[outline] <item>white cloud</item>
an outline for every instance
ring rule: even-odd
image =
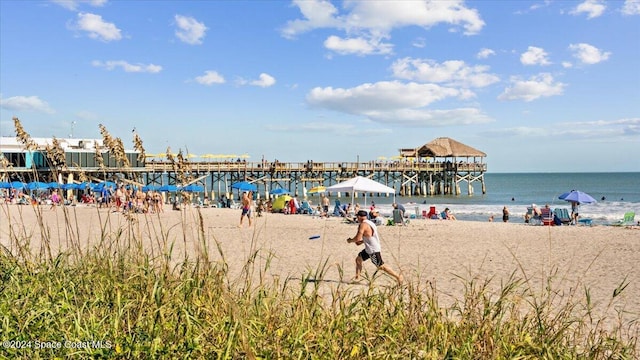
[[[560,64],[564,67],[562,68],[572,68],[573,66],[573,64],[571,62],[565,61]]]
[[[205,71],[205,75],[199,76],[195,78],[196,82],[200,84],[209,86],[215,84],[220,84],[225,83],[225,81],[224,77],[217,72],[216,71],[212,71],[208,70],[210,71]]]
[[[527,51],[521,54],[520,60],[522,64],[527,65],[549,65],[551,64],[548,59],[548,54],[542,48],[531,46],[529,46]]]
[[[257,86],[265,88],[268,87],[273,86],[276,82],[275,78],[265,73],[261,73],[258,80],[253,81],[252,80],[251,85]]]
[[[312,106],[318,107],[354,115],[363,116],[375,122],[408,126],[430,126],[459,125],[483,123],[493,120],[476,109],[468,108],[448,110],[434,110],[426,109],[431,103],[451,97],[460,96],[465,92],[454,89],[431,84],[405,83],[395,81],[365,84],[352,88],[314,88],[307,94],[307,102]]]
[[[428,28],[440,24],[449,24],[456,28],[462,27],[467,35],[477,34],[486,25],[475,9],[467,8],[462,0],[439,1],[424,0],[416,1],[344,1],[344,15],[329,1],[319,0],[296,0],[292,3],[299,8],[303,18],[287,22],[281,33],[285,38],[293,38],[299,34],[321,28],[329,28],[343,31],[348,35],[343,37],[331,36],[324,42],[326,47],[341,54],[388,54],[392,48],[392,44],[382,43],[380,39],[388,39],[391,32],[394,28],[417,26]]]
[[[612,52],[604,52],[597,48],[589,44],[583,43],[577,44],[571,44],[568,48],[574,52],[574,57],[580,60],[582,63],[591,65],[599,63],[608,60]]]
[[[8,110],[17,111],[30,111],[41,112],[51,114],[56,112],[50,107],[48,103],[42,100],[36,96],[15,96],[4,99],[5,98],[0,98],[0,107]]]
[[[121,31],[113,23],[105,22],[100,15],[88,13],[78,13],[78,20],[75,26],[77,29],[88,32],[88,36],[93,39],[98,39],[107,42],[122,39]]]
[[[328,87],[312,89],[307,96],[307,100],[311,105],[348,113],[361,115],[373,111],[389,111],[407,107],[412,108],[423,107],[445,98],[459,95],[459,90],[443,87],[433,84],[404,83],[397,81],[390,82],[385,81],[372,84],[368,83],[350,89]]]
[[[553,138],[564,139],[570,138],[574,140],[592,140],[596,139],[602,141],[638,141],[634,138],[640,136],[640,118],[632,118],[630,119],[589,121],[568,122],[558,123],[556,127],[551,128],[549,127],[542,128],[534,127],[516,127],[483,131],[479,133],[484,136],[501,138],[514,136],[525,137]]]
[[[543,73],[532,77],[528,80],[524,80],[514,77],[511,80],[511,86],[507,87],[503,93],[497,97],[500,100],[523,100],[529,102],[542,97],[546,97],[560,95],[563,93],[566,84],[555,82],[552,75],[547,73]]]
[[[391,66],[393,74],[396,78],[424,82],[443,83],[449,85],[454,85],[478,88],[488,86],[499,81],[499,77],[493,74],[488,73],[489,67],[480,65],[472,66],[467,65],[464,61],[458,60],[451,60],[439,63],[429,59],[422,59],[404,58],[395,61]]]
[[[272,124],[264,126],[266,130],[276,132],[280,134],[284,132],[293,133],[308,133],[316,135],[323,133],[339,136],[360,136],[367,135],[371,136],[380,135],[386,135],[392,133],[392,130],[388,128],[375,128],[359,126],[355,123],[335,123],[323,121],[324,122],[313,122],[290,124]]]
[[[299,34],[318,28],[326,28],[341,27],[341,21],[336,16],[338,11],[330,1],[322,0],[294,0],[292,4],[298,7],[304,18],[304,20],[294,20],[287,22],[287,24],[282,30],[282,35],[287,38],[292,38]]]
[[[162,70],[162,66],[151,64],[146,65],[144,64],[131,64],[125,61],[121,60],[114,60],[102,62],[103,61],[94,60],[91,64],[95,67],[99,67],[104,68],[107,70],[113,70],[116,68],[120,68],[126,72],[135,73],[158,73]]]
[[[476,57],[479,59],[485,59],[489,57],[490,56],[495,55],[495,51],[494,51],[491,49],[487,48],[483,48],[477,53]]]
[[[87,4],[94,7],[101,7],[108,2],[106,0],[52,0],[52,2],[60,6],[69,10],[74,11],[82,4]]]
[[[587,18],[590,19],[595,18],[601,16],[604,12],[606,8],[604,1],[600,0],[586,0],[581,3],[575,8],[571,12],[571,14],[578,15],[585,13],[587,14]]]
[[[494,121],[492,118],[475,108],[457,108],[459,109],[443,110],[415,109],[400,109],[396,111],[376,112],[367,113],[367,116],[374,121],[387,124],[394,124],[408,126],[422,126],[435,127],[461,125],[467,125],[487,123]]]
[[[620,11],[625,15],[640,15],[640,0],[626,0],[623,7]]]
[[[176,29],[175,34],[180,40],[188,44],[195,45],[202,44],[202,41],[205,36],[207,28],[204,24],[191,17],[184,16],[180,15],[175,15],[175,21],[178,28]]]
[[[392,52],[393,45],[386,43],[381,43],[380,40],[360,37],[344,39],[334,35],[335,36],[330,36],[325,40],[324,45],[326,48],[342,55],[351,54],[363,55],[378,54],[388,54]]]

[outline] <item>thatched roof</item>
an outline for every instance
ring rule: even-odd
[[[420,157],[486,157],[486,153],[447,137],[440,137],[442,138],[437,138],[426,144],[420,147],[416,148],[416,154]]]

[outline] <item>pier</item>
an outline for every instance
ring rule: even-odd
[[[193,161],[186,159],[179,162],[163,160],[140,161],[137,152],[127,152],[127,157],[131,166],[119,167],[107,151],[97,152],[93,149],[82,149],[92,142],[80,139],[75,146],[68,146],[65,151],[66,163],[53,169],[47,165],[46,156],[38,151],[29,153],[23,150],[11,152],[3,149],[3,166],[0,172],[0,180],[29,182],[37,178],[41,181],[76,182],[83,177],[95,182],[105,180],[138,185],[183,185],[196,184],[202,185],[213,200],[215,194],[231,194],[231,184],[242,181],[253,183],[258,187],[258,193],[268,196],[273,189],[282,188],[297,196],[305,196],[308,189],[319,185],[330,186],[357,176],[367,177],[395,189],[398,196],[462,195],[463,191],[468,195],[474,195],[474,183],[479,183],[482,193],[487,193],[483,175],[487,170],[487,164],[483,162],[486,154],[449,138],[438,138],[418,148],[400,149],[400,155],[394,160],[381,160],[361,162],[272,162],[264,161],[254,162],[243,159],[220,161]],[[103,166],[96,166],[95,153],[101,154]],[[94,139],[94,144],[99,145],[99,141]]]

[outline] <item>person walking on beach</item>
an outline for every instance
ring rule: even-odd
[[[571,208],[572,212],[571,214],[572,224],[577,225],[578,223],[579,213],[579,209],[580,203],[578,202],[572,201],[571,204]]]
[[[249,227],[251,227],[252,222],[251,221],[251,215],[252,195],[252,191],[247,192],[243,192],[242,201],[242,211],[240,219],[240,223],[238,227],[242,227],[243,221],[244,216],[246,215],[248,222]]]
[[[502,218],[505,223],[509,221],[509,211],[507,207],[505,205],[503,208],[503,214]]]
[[[321,194],[322,200],[322,208],[324,213],[328,214],[329,212],[329,207],[330,201],[328,197],[323,194]]]
[[[351,237],[347,239],[347,243],[354,243],[358,245],[364,244],[364,249],[360,252],[356,258],[356,274],[352,281],[356,282],[360,280],[360,276],[362,269],[363,262],[369,259],[380,270],[382,270],[396,279],[400,285],[403,281],[403,276],[395,271],[384,262],[381,256],[381,247],[378,230],[375,224],[371,221],[366,219],[368,215],[366,210],[359,210],[356,214],[359,224],[357,234],[352,239]]]

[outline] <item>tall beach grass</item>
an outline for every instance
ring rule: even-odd
[[[2,246],[0,260],[0,308],[2,340],[11,341],[0,349],[0,358],[111,358],[134,359],[163,358],[293,358],[504,359],[508,358],[637,359],[637,326],[625,328],[622,321],[612,328],[602,326],[603,319],[594,318],[588,288],[561,296],[554,291],[554,275],[550,274],[543,292],[531,287],[523,271],[515,269],[512,277],[500,284],[491,279],[459,277],[464,289],[463,296],[446,305],[440,304],[437,285],[417,277],[402,286],[354,286],[342,282],[325,292],[321,280],[329,265],[329,258],[301,272],[300,278],[276,279],[266,276],[273,254],[259,246],[260,231],[254,230],[251,249],[240,275],[231,274],[220,243],[232,239],[218,239],[209,232],[199,209],[183,210],[183,229],[159,228],[149,215],[130,214],[124,226],[111,224],[110,213],[99,210],[101,225],[100,242],[88,248],[89,240],[77,238],[76,207],[59,208],[65,224],[63,228],[49,228],[38,206],[2,205],[2,221],[10,221],[8,243]],[[198,249],[190,255],[176,252],[176,243],[192,235],[196,233]],[[37,230],[28,229],[20,219],[24,211],[36,211]],[[52,245],[51,232],[64,232],[67,244]],[[629,281],[622,279],[611,299],[612,306]],[[154,250],[144,247],[145,243],[155,243]]]
[[[638,321],[623,322],[621,308],[618,320],[596,317],[588,288],[575,287],[571,294],[560,294],[554,289],[555,274],[550,272],[542,290],[532,285],[523,269],[515,269],[511,278],[496,285],[496,279],[461,275],[462,295],[443,305],[437,285],[416,275],[401,286],[370,285],[362,287],[340,281],[329,287],[322,280],[332,261],[322,256],[296,277],[282,279],[268,275],[275,254],[259,244],[269,227],[255,227],[240,274],[231,272],[221,244],[238,239],[216,238],[199,209],[184,207],[180,224],[170,227],[162,221],[162,214],[121,214],[116,222],[108,209],[95,209],[100,228],[98,239],[80,237],[82,225],[75,207],[60,207],[55,214],[63,220],[53,225],[47,222],[41,206],[1,205],[0,210],[0,279],[0,359],[26,358],[35,359],[67,358],[168,359],[350,359],[631,359],[638,358]],[[105,147],[123,167],[127,166],[121,139],[112,137],[101,124]],[[188,182],[186,161],[179,152],[177,160],[168,155],[182,183]],[[47,158],[55,170],[65,166],[55,142],[53,148],[47,148]],[[29,149],[36,145],[15,117],[16,137]],[[630,280],[621,279],[607,306],[613,308]],[[144,158],[142,142],[136,134],[135,147]],[[26,214],[36,219],[34,228],[25,220]],[[96,161],[102,161],[101,150],[96,147]]]

